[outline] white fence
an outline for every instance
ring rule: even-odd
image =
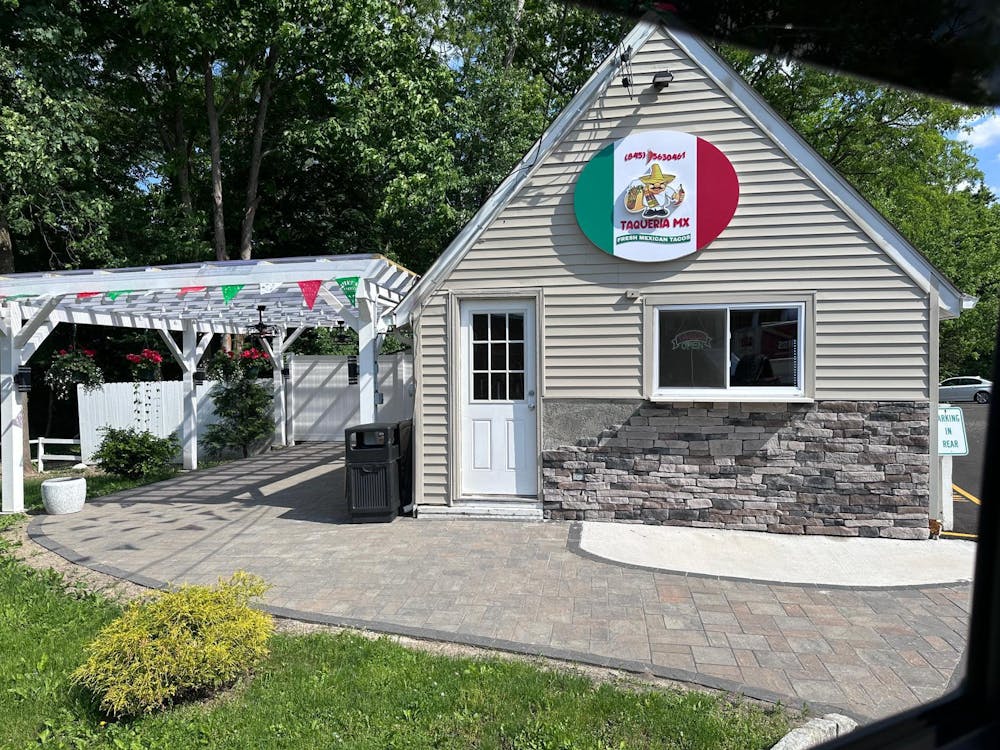
[[[293,439],[304,441],[343,441],[346,427],[360,422],[358,385],[349,383],[349,358],[344,356],[312,356],[294,355],[289,358],[291,387],[289,391],[288,409],[291,415]],[[378,357],[378,391],[383,394],[384,403],[378,407],[377,421],[395,421],[411,418],[413,413],[413,377],[412,360],[409,352]]]
[[[292,431],[288,439],[306,441],[342,441],[346,427],[359,422],[359,390],[357,384],[349,384],[349,357],[292,355],[288,359],[290,373],[286,396]],[[89,463],[102,440],[101,429],[105,427],[146,429],[161,438],[180,431],[183,417],[183,384],[179,380],[137,384],[129,383],[106,383],[100,390],[87,392],[78,386],[80,438],[82,460]],[[379,357],[378,389],[384,395],[384,403],[378,409],[378,421],[393,421],[411,418],[413,411],[413,384],[412,361],[407,353]],[[198,398],[198,436],[200,442],[207,425],[216,421],[213,402],[209,395],[214,382],[195,385]],[[261,380],[265,387],[271,388],[272,380]]]
[[[107,383],[99,390],[89,392],[78,386],[79,422],[82,460],[89,464],[103,437],[100,431],[106,427],[147,429],[156,436],[165,437],[174,432],[180,433],[183,417],[183,384],[180,380],[142,383]],[[198,436],[200,441],[207,425],[216,421],[213,402],[209,395],[214,382],[195,384],[198,401]]]

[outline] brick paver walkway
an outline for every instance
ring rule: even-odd
[[[30,528],[38,541],[81,563],[151,585],[161,582],[209,582],[240,568],[259,574],[273,584],[266,603],[317,620],[618,666],[784,701],[837,706],[862,717],[880,717],[942,694],[957,665],[967,632],[970,586],[882,590],[846,590],[697,578],[635,569],[582,557],[569,548],[571,524],[396,519],[392,524],[346,524],[344,518],[342,452],[330,445],[305,445],[246,461],[236,462],[88,504],[82,513],[69,516],[38,516]]]

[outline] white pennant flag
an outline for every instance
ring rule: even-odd
[[[259,290],[261,294],[270,294],[277,290],[281,286],[281,282],[268,282],[264,283],[259,283]]]

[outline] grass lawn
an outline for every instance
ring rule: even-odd
[[[786,713],[730,703],[708,694],[669,692],[634,686],[598,685],[580,676],[540,669],[517,661],[450,658],[409,649],[384,639],[374,641],[351,634],[275,635],[271,656],[251,681],[207,702],[184,705],[130,722],[108,722],[92,708],[88,697],[68,684],[68,675],[83,659],[83,647],[119,610],[115,604],[65,587],[55,573],[34,571],[7,554],[0,538],[0,735],[0,747],[123,748],[127,749],[246,748],[495,748],[499,750],[617,750],[636,748],[769,748],[789,728]],[[0,527],[15,522],[11,517],[0,517]]]

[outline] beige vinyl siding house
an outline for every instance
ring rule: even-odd
[[[633,93],[619,84],[614,57],[607,61],[402,305],[398,323],[413,322],[416,354],[416,502],[424,514],[440,508],[532,508],[551,518],[609,519],[792,531],[913,536],[926,531],[931,486],[930,411],[936,402],[938,320],[960,312],[962,296],[889,226],[841,180],[702,42],[646,21],[631,33]],[[582,170],[602,148],[637,131],[676,130],[707,140],[727,156],[739,179],[739,202],[731,222],[708,247],[674,261],[628,262],[598,249],[582,232],[574,212],[574,187]],[[661,309],[677,306],[796,306],[801,316],[796,354],[803,372],[796,397],[657,398],[653,381],[657,346],[654,321]],[[463,484],[463,455],[472,451],[467,433],[483,420],[462,421],[470,386],[469,358],[477,343],[472,319],[486,301],[521,300],[534,315],[535,382],[529,401],[537,491],[507,495],[470,489]],[[768,486],[768,466],[782,470],[808,462],[796,487]],[[902,486],[908,499],[898,514],[886,502],[863,502],[866,481],[883,501]],[[867,456],[864,472],[849,477],[844,466],[886,447],[884,436],[894,436],[893,458]],[[675,76],[669,87],[659,92],[647,84],[663,68]],[[803,447],[796,434],[810,427],[824,443]],[[507,352],[520,346],[508,311]],[[857,426],[875,413],[889,421]],[[853,428],[846,434],[830,425],[831,420]],[[786,507],[768,498],[778,492]]]

